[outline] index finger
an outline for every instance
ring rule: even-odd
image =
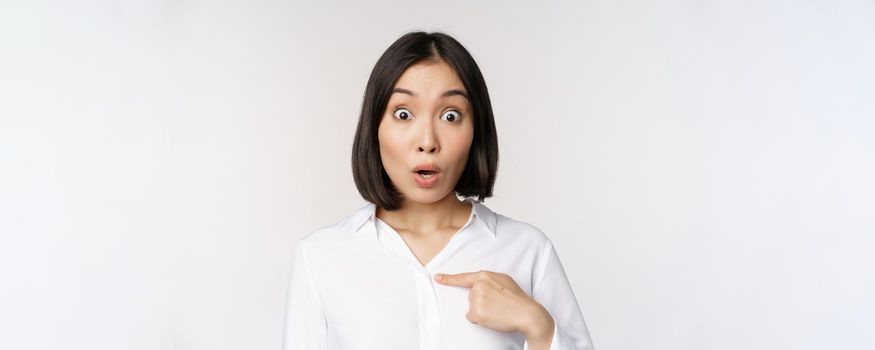
[[[473,283],[479,279],[479,275],[478,272],[465,272],[467,273],[449,274],[436,274],[434,279],[438,282],[442,284],[463,287],[470,288],[473,284]]]

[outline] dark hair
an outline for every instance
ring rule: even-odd
[[[386,210],[396,210],[401,207],[402,195],[392,183],[382,164],[377,131],[395,84],[406,69],[414,64],[425,61],[443,61],[452,67],[463,83],[472,107],[474,134],[466,166],[453,191],[464,197],[477,197],[478,203],[491,196],[498,166],[498,151],[497,136],[492,108],[484,78],[474,59],[461,43],[445,33],[410,32],[402,36],[389,46],[376,63],[367,82],[360,116],[352,149],[352,168],[355,185],[363,198]]]

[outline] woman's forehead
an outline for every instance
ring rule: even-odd
[[[461,80],[456,72],[447,64],[443,61],[436,61],[438,62],[418,63],[406,69],[399,79],[394,88],[393,93],[399,93],[408,95],[413,97],[434,98],[440,98],[456,96],[467,97],[467,93]]]

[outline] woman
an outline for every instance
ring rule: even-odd
[[[482,74],[468,51],[458,41],[443,33],[410,32],[389,46],[375,65],[367,85],[352,152],[352,167],[356,187],[368,204],[338,222],[306,235],[297,245],[288,291],[284,346],[285,350],[345,349],[592,349],[591,340],[576,300],[551,240],[535,226],[493,212],[481,202],[491,196],[498,163],[497,139],[491,104]]]

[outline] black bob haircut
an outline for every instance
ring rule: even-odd
[[[477,197],[478,203],[491,196],[498,166],[498,148],[496,128],[491,104],[484,78],[474,59],[461,43],[449,35],[439,32],[408,32],[392,43],[377,61],[368,80],[352,149],[352,168],[355,185],[364,199],[386,210],[393,211],[401,208],[402,195],[392,183],[382,164],[378,139],[378,129],[393,89],[403,72],[409,67],[420,62],[443,61],[452,67],[463,83],[469,99],[473,116],[473,138],[466,166],[454,188],[456,194],[463,197]]]

